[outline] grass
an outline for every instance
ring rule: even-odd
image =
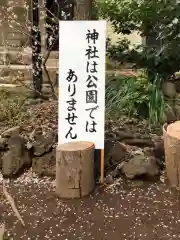
[[[106,87],[106,117],[109,119],[115,118],[114,119],[122,118],[120,117],[125,116],[128,118],[148,119],[150,123],[154,125],[161,124],[165,121],[166,115],[165,116],[166,108],[166,104],[164,100],[163,95],[161,91],[157,86],[157,84],[150,84],[146,76],[141,74],[137,77],[120,77],[113,81],[109,81]]]

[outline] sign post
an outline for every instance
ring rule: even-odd
[[[59,98],[58,145],[71,142],[84,141],[93,142],[96,149],[101,149],[101,182],[103,182],[104,176],[104,137],[105,115],[105,64],[106,42],[106,21],[102,20],[96,21],[83,21],[60,21],[59,32],[60,30],[59,51]]]

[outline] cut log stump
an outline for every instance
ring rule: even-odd
[[[167,175],[170,185],[175,188],[180,189],[180,121],[177,121],[167,126],[167,124],[164,125],[163,129],[164,141],[165,155],[165,159]]]
[[[94,169],[94,150],[95,148],[93,143],[80,141],[78,142],[67,143],[57,146],[56,159],[56,194],[61,198],[80,198],[89,194],[92,192],[95,186]]]

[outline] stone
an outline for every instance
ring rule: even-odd
[[[114,142],[110,140],[106,140],[105,143],[105,165],[108,167],[115,165],[118,163],[119,163],[125,159],[129,154],[124,145],[118,142]]]
[[[155,159],[151,157],[147,157],[143,154],[140,154],[136,155],[131,159],[127,162],[125,162],[122,168],[122,171],[128,179],[134,179],[135,177],[144,176],[151,177],[156,176],[159,174],[160,170],[156,163]]]
[[[131,182],[131,186],[134,187],[142,187],[144,183],[143,181],[139,180],[135,180]]]
[[[113,176],[112,175],[108,175],[108,177],[107,175],[104,182],[109,185],[113,184],[114,182]]]
[[[27,150],[31,150],[33,148],[33,144],[31,142],[27,142],[26,145]]]
[[[35,136],[35,141],[33,143],[33,152],[34,156],[41,156],[46,153],[51,151],[52,148],[55,143],[56,139],[55,135],[52,131],[52,133],[49,133],[46,137],[41,134]]]
[[[5,138],[0,137],[0,151],[2,151],[6,150],[7,144],[7,139]]]
[[[10,138],[8,144],[9,151],[5,153],[2,157],[2,173],[4,177],[8,177],[10,178],[15,176],[25,169],[26,168],[31,166],[31,159],[28,152],[26,151],[23,139],[19,136],[14,136]]]
[[[119,177],[120,175],[120,170],[117,168],[115,168],[112,172],[112,177],[115,178]]]
[[[122,172],[122,170],[126,162],[124,161],[123,161],[119,164],[118,165],[116,168],[118,171]]]
[[[0,170],[2,170],[2,158],[3,154],[4,153],[0,152]]]
[[[175,84],[175,88],[177,93],[180,93],[180,79],[176,79],[178,80],[173,84]]]
[[[56,171],[56,149],[53,149],[52,152],[47,153],[44,155],[39,157],[33,158],[32,163],[32,171],[41,176],[46,176],[55,177]]]
[[[10,137],[15,135],[19,135],[21,130],[20,126],[16,126],[14,127],[13,127],[3,132],[1,135],[2,138],[10,138]]]
[[[172,101],[168,100],[170,101],[167,101],[167,105],[169,106],[166,110],[166,122],[169,124],[176,121],[177,119],[177,118],[175,110],[174,101],[171,100]]]
[[[105,148],[104,153],[105,157],[104,155],[105,159],[105,167],[107,168],[111,166],[111,164],[109,162],[111,158],[111,151],[114,146],[115,142],[114,142],[110,140],[105,140],[105,146],[104,150]]]
[[[123,140],[123,143],[128,145],[140,147],[153,147],[154,145],[153,141],[151,140],[153,139],[149,139],[145,138],[147,139],[143,138],[145,139],[141,138],[135,138],[133,139],[127,139]]]
[[[118,164],[114,170],[112,172],[112,176],[115,178],[120,177],[121,173],[122,173],[122,169],[125,163],[125,161],[122,161],[122,162]]]
[[[160,177],[160,182],[165,183],[166,179],[164,175],[162,174]]]
[[[154,156],[154,148],[149,147],[145,147],[143,150],[143,151],[145,155],[145,156],[149,157]]]
[[[179,100],[180,94],[178,94],[177,98],[174,102],[174,107],[173,107],[176,118],[176,120],[179,120],[180,116],[180,104]]]
[[[156,163],[159,167],[162,171],[165,167],[165,161],[163,161],[160,159],[156,158]]]
[[[118,142],[114,145],[114,146],[111,151],[111,157],[114,163],[116,164],[116,163],[121,161],[125,159],[127,157],[128,153],[124,145]]]
[[[177,94],[175,84],[171,82],[167,81],[168,82],[164,82],[162,85],[162,90],[164,95],[170,98],[174,98],[176,95]]]
[[[39,135],[40,136],[43,134],[42,129],[41,127],[38,127],[32,131],[29,135],[29,139],[32,141],[35,141],[36,137],[37,139]]]
[[[155,143],[154,150],[154,156],[157,158],[164,160],[165,156],[164,143],[164,141],[162,140],[160,141]]]

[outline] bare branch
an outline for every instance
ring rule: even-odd
[[[33,24],[28,20],[28,17],[26,17],[26,20],[24,25],[16,21],[13,15],[9,14],[8,10],[8,6],[6,7],[4,7],[1,3],[0,6],[2,6],[2,12],[4,13],[5,17],[4,21],[8,21],[7,22],[11,28],[12,28],[17,32],[19,32],[23,34],[37,42],[37,44],[41,45],[41,43],[37,40],[35,36],[33,36],[29,30],[31,27],[31,29],[33,28]],[[46,67],[46,64],[54,45],[58,38],[58,35],[55,39],[55,35],[57,29],[56,28],[55,30],[56,26],[53,31],[52,35],[55,40],[48,50],[47,53],[43,59],[42,65],[44,70],[44,72],[47,77],[47,79],[51,89],[53,98],[57,99],[57,98],[52,81],[51,80],[49,73]],[[53,18],[54,22],[58,25],[59,20],[49,9],[45,8],[45,12],[50,14]],[[27,85],[17,77],[16,80],[16,81],[20,82],[23,86],[31,90],[35,91],[34,89]],[[27,6],[26,11],[26,15],[28,15],[28,11],[29,9]],[[39,95],[43,96],[44,95],[37,91],[36,91]],[[43,6],[38,6],[38,5],[36,6],[41,7]]]
[[[18,82],[19,83],[26,88],[31,91],[34,91],[39,94],[42,98],[46,96],[41,92],[38,91],[30,86],[25,84],[23,80],[21,80],[19,76],[16,76],[14,80],[14,82]],[[52,91],[52,95],[49,97],[52,97],[56,99],[57,99],[57,97],[55,93],[55,91]],[[54,90],[54,88],[52,89]]]
[[[20,215],[20,214],[15,204],[14,200],[11,196],[7,191],[6,187],[5,187],[3,183],[3,191],[4,195],[8,201],[11,206],[13,211],[15,215],[21,223],[24,228],[25,226],[25,224],[21,216]]]

